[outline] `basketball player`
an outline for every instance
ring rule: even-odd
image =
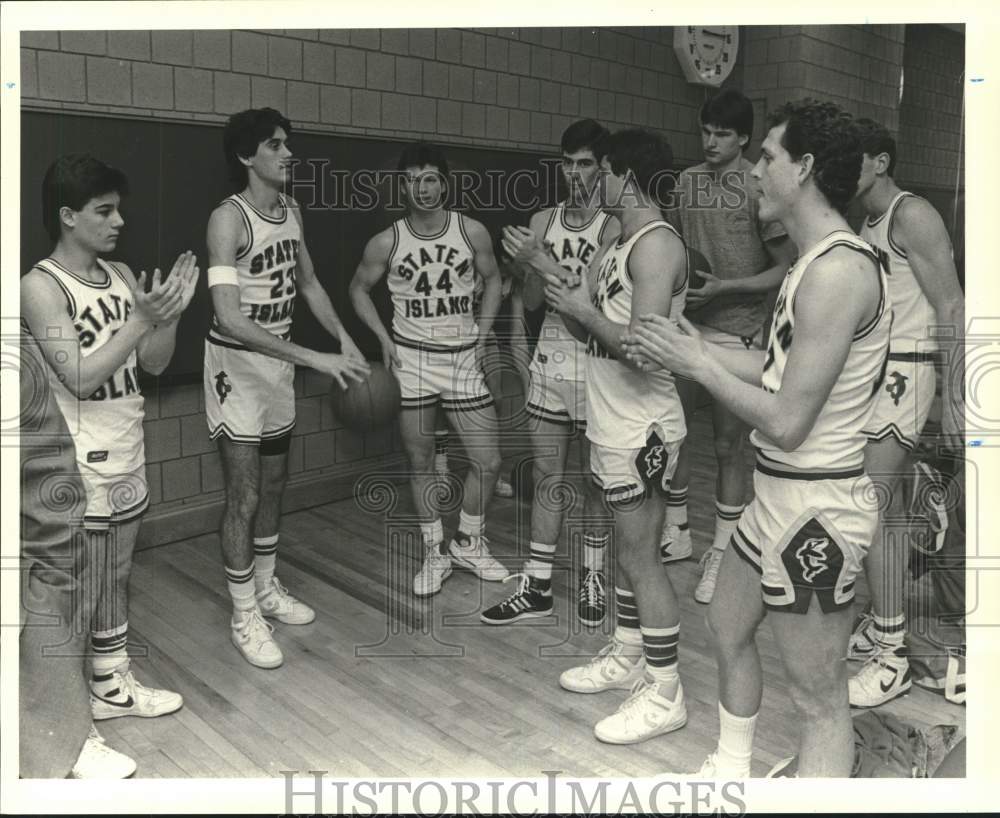
[[[420,141],[406,146],[399,159],[409,214],[369,240],[349,291],[357,314],[378,337],[385,363],[398,378],[402,396],[400,422],[401,437],[410,462],[412,490],[424,547],[423,565],[413,582],[415,596],[435,595],[451,572],[453,562],[476,573],[484,581],[502,581],[509,573],[490,553],[484,531],[484,514],[500,469],[495,405],[483,378],[482,362],[501,296],[500,278],[489,233],[481,223],[444,208],[448,164],[439,147]],[[466,475],[458,531],[446,547],[441,518],[430,502],[435,482],[434,441],[435,413],[440,402],[472,462]],[[369,293],[386,274],[394,308],[391,332],[383,326]],[[475,277],[483,277],[482,304],[477,324],[472,311]]]
[[[712,266],[712,272],[699,271],[705,283],[698,289],[688,289],[686,314],[708,341],[738,348],[762,348],[767,292],[778,287],[795,254],[781,223],[761,221],[756,185],[750,174],[753,166],[743,155],[753,133],[754,115],[752,102],[736,89],[726,89],[705,102],[700,111],[700,131],[705,162],[680,173],[673,207],[667,215],[689,246],[701,252]],[[701,556],[702,575],[693,595],[698,602],[709,603],[715,587],[720,561],[745,504],[744,443],[748,430],[745,424],[719,401],[711,401],[717,469],[715,495],[715,530],[711,548]],[[667,519],[661,542],[661,557],[665,563],[686,558],[693,552],[687,514],[687,497],[690,473],[690,442],[682,446],[667,505]],[[705,392],[690,380],[677,379],[677,387],[688,422]]]
[[[898,517],[901,503],[896,490],[899,476],[907,470],[907,459],[919,438],[935,395],[936,378],[934,364],[938,354],[938,340],[930,335],[930,326],[940,326],[953,333],[947,343],[951,365],[946,371],[957,374],[960,384],[964,325],[964,299],[952,257],[950,239],[940,216],[928,201],[899,189],[892,177],[896,159],[896,143],[887,130],[868,118],[856,122],[865,154],[857,195],[867,215],[860,235],[874,247],[888,273],[889,294],[894,314],[886,382],[877,395],[874,414],[864,430],[869,440],[865,450],[866,471],[889,484],[890,508]],[[906,692],[912,686],[909,665],[904,652],[905,621],[903,591],[907,546],[895,536],[883,536],[880,528],[867,559],[867,573],[872,602],[872,617],[865,616],[851,640],[849,657],[866,660],[864,666],[849,682],[850,702],[855,707],[876,707]],[[942,418],[944,435],[960,442],[961,407],[949,412],[953,386],[949,382],[942,391],[947,403]]]
[[[798,758],[802,777],[850,776],[854,754],[845,662],[855,578],[878,521],[871,482],[863,470],[864,435],[886,367],[891,316],[884,273],[871,247],[851,232],[843,214],[856,190],[863,152],[849,116],[833,104],[807,100],[788,104],[774,112],[753,176],[760,187],[760,218],[781,221],[801,254],[779,290],[767,352],[707,343],[690,322],[682,318],[679,328],[656,316],[647,316],[623,345],[697,381],[754,429],[750,440],[759,450],[754,480],[755,497],[742,514],[730,548],[723,555],[717,588],[707,615],[719,666],[721,732],[718,746],[698,773],[699,777],[740,778],[749,776],[753,735],[762,692],[762,670],[754,634],[767,612],[787,674],[801,730]]]
[[[155,269],[149,292],[144,270],[137,280],[126,264],[101,258],[114,251],[124,223],[119,204],[128,187],[124,173],[87,154],[74,154],[58,158],[47,170],[42,185],[43,223],[56,246],[48,257],[39,262],[21,279],[21,314],[32,336],[37,340],[48,365],[47,373],[58,405],[75,440],[76,460],[86,495],[84,560],[94,575],[85,581],[78,625],[90,631],[93,673],[90,683],[90,710],[95,721],[124,716],[154,717],[177,711],[184,703],[179,693],[143,686],[134,676],[128,654],[128,585],[141,517],[149,502],[145,471],[143,427],[144,401],[138,383],[138,368],[155,375],[163,371],[173,355],[178,318],[191,301],[198,274],[193,253],[181,253],[166,279]]]
[[[566,670],[558,680],[565,689],[583,694],[613,689],[632,689],[632,694],[615,713],[594,726],[598,740],[628,745],[681,728],[686,722],[684,696],[677,669],[680,606],[659,557],[658,542],[664,519],[664,500],[686,429],[683,412],[670,372],[663,369],[645,371],[626,359],[620,343],[623,333],[636,324],[641,313],[652,312],[665,317],[682,311],[687,283],[687,258],[683,240],[662,217],[658,187],[672,166],[672,150],[658,135],[634,128],[611,135],[602,151],[599,200],[603,209],[620,219],[621,236],[604,247],[587,274],[578,279],[543,252],[531,252],[528,262],[546,277],[546,300],[561,314],[568,329],[579,339],[586,339],[587,435],[591,443],[590,461],[593,477],[613,512],[618,579],[616,587],[617,622],[612,641],[585,665]],[[513,230],[507,241],[518,244]],[[532,235],[523,242],[537,245]]]
[[[533,447],[534,495],[531,512],[530,558],[525,564],[518,588],[510,597],[482,612],[481,620],[488,624],[504,624],[524,618],[550,615],[553,609],[551,586],[552,565],[562,526],[563,510],[558,500],[562,492],[553,489],[565,480],[568,448],[576,432],[586,428],[585,345],[573,338],[554,309],[549,307],[546,312],[530,367],[530,388],[525,411],[534,419],[530,433]],[[546,208],[531,216],[529,233],[541,238],[542,246],[530,245],[531,250],[546,251],[555,262],[578,277],[584,275],[601,247],[617,238],[621,231],[617,219],[600,209],[594,195],[599,172],[598,156],[609,131],[591,118],[572,123],[561,136],[562,170],[568,191],[567,200],[552,208]],[[605,620],[606,586],[602,565],[608,536],[591,529],[584,536],[584,569],[578,596],[578,616],[585,625],[595,627]],[[523,289],[523,305],[531,311],[545,303],[544,279],[528,270]],[[600,498],[591,481],[586,481],[585,519],[592,522],[600,512]],[[584,443],[583,466],[589,469],[589,447]]]
[[[316,617],[313,609],[290,594],[275,575],[280,505],[287,477],[287,458],[295,415],[293,383],[295,365],[307,366],[332,377],[343,388],[366,377],[370,369],[341,323],[316,273],[305,243],[301,214],[295,201],[280,192],[289,179],[291,122],[273,108],[240,111],[228,120],[222,138],[231,181],[242,190],[219,203],[210,217],[207,232],[210,266],[207,276],[215,314],[205,346],[204,380],[206,415],[211,439],[216,440],[225,478],[225,501],[220,533],[223,562],[232,603],[231,641],[251,665],[270,669],[282,665],[283,655],[264,616],[292,625],[307,624]],[[296,294],[300,293],[323,328],[340,343],[341,354],[323,353],[294,344],[289,339]]]

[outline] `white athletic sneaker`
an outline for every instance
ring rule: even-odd
[[[781,760],[774,765],[765,776],[767,778],[788,777],[793,778],[798,778],[798,761],[797,756],[792,756]]]
[[[724,551],[710,547],[701,558],[699,565],[702,575],[693,596],[698,603],[709,604],[714,594],[720,566]]]
[[[71,779],[124,779],[133,775],[137,766],[133,759],[109,747],[93,725],[70,774]]]
[[[630,658],[624,654],[625,644],[613,640],[586,664],[568,669],[560,675],[559,684],[566,690],[581,693],[594,693],[616,689],[631,689],[637,681],[643,678],[645,671],[645,657],[641,655]]]
[[[272,577],[271,583],[262,591],[258,591],[256,595],[256,602],[263,616],[277,619],[283,623],[293,625],[305,625],[315,620],[315,612],[312,608],[288,593],[287,589],[276,577]]]
[[[98,693],[92,687],[90,699],[93,720],[103,720],[125,716],[156,717],[174,712],[182,707],[183,699],[181,695],[171,691],[145,687],[135,679],[133,672],[129,669],[123,673],[116,669],[112,674],[112,679],[117,684],[105,693]]]
[[[728,767],[720,763],[717,753],[713,751],[705,760],[698,772],[683,776],[695,780],[738,780],[751,778],[749,764],[745,767]]]
[[[248,662],[257,667],[270,669],[279,667],[283,662],[283,654],[272,636],[273,626],[264,620],[259,609],[255,607],[249,612],[234,612],[234,617],[231,623],[231,639],[234,645]]]
[[[509,572],[504,566],[491,555],[488,546],[488,541],[485,536],[452,539],[448,549],[452,559],[456,564],[473,572],[482,580],[499,582],[508,578]]]
[[[874,616],[869,609],[861,613],[855,625],[849,642],[847,659],[853,661],[863,661],[881,651],[874,634]]]
[[[595,736],[601,741],[614,744],[634,744],[679,729],[686,724],[687,717],[682,688],[680,684],[673,700],[661,695],[661,684],[641,677],[633,686],[632,693],[614,714],[598,722],[594,729]]]
[[[676,524],[666,522],[661,533],[660,554],[661,560],[664,564],[688,558],[692,555],[692,545],[690,529],[686,525],[683,529]]]
[[[437,544],[426,548],[424,562],[422,568],[414,578],[413,586],[414,594],[419,597],[429,596],[439,592],[445,579],[452,573],[452,558],[446,554],[441,554]]]
[[[908,692],[912,686],[911,673],[908,660],[900,654],[901,649],[886,650],[874,655],[866,662],[855,676],[849,679],[849,702],[852,707],[869,708],[880,706]]]

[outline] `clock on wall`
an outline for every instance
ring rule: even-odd
[[[707,26],[674,26],[674,50],[688,82],[710,86],[719,86],[734,69],[739,40],[739,26],[705,25]]]

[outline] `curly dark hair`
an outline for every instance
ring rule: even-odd
[[[858,118],[855,122],[864,153],[870,157],[876,157],[880,154],[884,153],[888,155],[889,159],[887,170],[887,176],[893,177],[897,156],[897,146],[895,140],[887,129],[870,118]]]
[[[223,134],[223,147],[231,182],[242,188],[248,184],[248,172],[239,157],[249,158],[255,155],[260,144],[270,139],[278,126],[284,129],[287,138],[292,132],[292,126],[290,121],[276,109],[267,107],[259,109],[248,109],[232,115],[226,123]]]
[[[768,127],[772,128],[784,123],[786,127],[780,143],[795,161],[808,153],[813,156],[812,174],[818,189],[837,210],[843,214],[856,193],[862,165],[863,151],[860,139],[852,117],[836,104],[808,98],[787,103],[768,116]]]
[[[613,133],[604,143],[604,152],[614,174],[619,175],[628,172],[641,191],[649,196],[658,204],[662,203],[672,190],[674,178],[672,174],[673,154],[670,146],[659,134],[641,128],[630,128]]]

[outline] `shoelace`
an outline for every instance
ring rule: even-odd
[[[619,708],[619,712],[624,712],[633,709],[638,706],[643,696],[653,685],[652,683],[643,678],[639,678],[633,685],[629,697]]]
[[[589,607],[595,607],[604,601],[606,594],[604,583],[603,575],[596,571],[588,571],[580,590],[580,597],[582,602]]]
[[[265,620],[259,610],[254,609],[243,625],[241,629],[249,634],[252,631],[257,630],[261,627],[267,628],[268,633],[273,633],[275,627]]]
[[[500,607],[504,607],[508,606],[517,598],[525,594],[528,590],[530,582],[530,577],[524,573],[516,573],[509,576],[502,581],[506,583],[513,580],[519,580],[520,583],[516,590],[506,599],[500,603]]]

